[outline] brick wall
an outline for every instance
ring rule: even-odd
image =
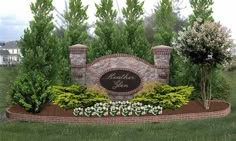
[[[135,116],[125,117],[121,116],[109,117],[67,117],[49,116],[27,115],[26,114],[14,113],[10,112],[10,107],[8,108],[6,112],[6,116],[12,121],[32,121],[45,122],[66,123],[76,123],[97,124],[118,124],[139,123],[146,123],[163,122],[181,120],[191,120],[209,118],[216,118],[223,117],[229,114],[231,110],[231,108],[230,104],[227,105],[229,105],[226,109],[218,111],[211,112],[193,113],[180,114],[172,115],[162,115],[152,116],[154,115],[146,116]]]

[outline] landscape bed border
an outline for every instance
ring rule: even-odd
[[[231,104],[227,102],[224,101],[214,100],[214,102],[224,102],[229,105],[226,109],[222,110],[209,112],[193,113],[189,113],[170,115],[161,115],[153,116],[155,115],[141,116],[130,116],[126,117],[122,116],[106,117],[69,117],[49,116],[30,115],[28,114],[14,113],[10,111],[11,106],[6,109],[6,114],[7,118],[11,121],[23,121],[38,122],[42,122],[63,123],[72,123],[93,124],[118,124],[139,123],[145,123],[166,122],[170,121],[187,120],[192,120],[210,118],[218,118],[227,116],[231,111]]]

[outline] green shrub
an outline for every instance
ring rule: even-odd
[[[87,87],[87,92],[93,93],[96,94],[103,96],[108,97],[107,93],[105,89],[99,86],[95,85],[90,85],[88,86]]]
[[[213,78],[211,82],[212,87],[211,88],[211,99],[224,100],[229,100],[230,94],[230,87],[223,74],[223,71],[219,69],[220,70],[214,70],[212,73],[212,78]],[[192,100],[201,99],[201,94],[200,96],[201,91],[200,90],[200,86],[195,84],[194,89],[195,87],[193,94],[192,93],[191,98]],[[200,82],[200,79],[196,79],[195,83],[196,82]],[[199,77],[198,75],[197,77]],[[193,82],[192,84],[194,84]]]
[[[154,89],[150,90],[150,87],[144,85],[144,89],[137,93],[132,100],[132,102],[140,102],[144,104],[148,104],[152,105],[157,106],[159,105],[165,109],[174,109],[179,108],[184,105],[188,103],[189,97],[191,94],[193,90],[193,87],[186,86],[182,86],[172,87],[168,85],[164,84],[155,83],[155,85],[152,84],[154,83],[149,83],[153,88]]]
[[[64,87],[62,86],[53,86],[48,89],[48,91],[51,95],[52,102],[62,108],[67,109],[73,109],[79,107],[88,107],[92,106],[97,103],[102,102],[109,102],[110,100],[105,91],[105,90],[102,89],[96,86],[92,86],[87,87],[80,85],[73,85],[71,86]]]
[[[224,100],[229,100],[230,94],[230,87],[223,74],[223,71],[219,70],[213,73],[212,86],[212,94],[211,99]]]
[[[65,93],[71,93],[75,95],[79,95],[85,93],[85,92],[87,88],[85,86],[79,85],[72,85],[70,86],[52,86],[48,88],[48,90],[50,94],[51,100],[55,99],[57,96]]]
[[[48,85],[49,87],[49,82],[45,79],[44,75],[38,72],[30,72],[32,73],[27,73],[20,76],[15,82],[13,86],[13,88],[10,94],[12,99],[14,103],[18,104],[23,107],[26,111],[34,113],[39,113],[44,103],[48,102],[48,93],[46,92]]]

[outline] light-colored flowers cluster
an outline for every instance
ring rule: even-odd
[[[136,102],[138,103],[133,103],[126,101],[115,101],[117,102],[103,103],[97,103],[93,106],[91,107],[83,108],[79,107],[74,109],[73,114],[76,116],[98,116],[100,117],[105,116],[109,116],[107,115],[114,116],[121,115],[126,116],[130,116],[134,114],[138,116],[149,114],[158,115],[158,114],[162,114],[162,107],[158,106],[146,105],[141,104],[143,103]]]
[[[182,32],[179,32],[178,37],[176,42],[174,43],[176,47],[180,48],[184,55],[188,56],[194,62],[203,64],[206,63],[214,64],[216,63],[223,64],[225,60],[230,57],[229,47],[230,48],[231,48],[233,42],[231,38],[230,32],[227,28],[222,26],[220,23],[210,22],[202,22],[202,19],[198,18],[196,22],[191,26],[190,26]]]

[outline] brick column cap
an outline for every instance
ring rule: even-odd
[[[69,51],[70,49],[70,54],[86,54],[87,48],[87,46],[80,44],[75,44],[77,45],[70,46]]]
[[[70,49],[87,49],[87,46],[85,45],[80,44],[76,44],[71,46],[70,45]]]
[[[168,46],[163,45],[159,45],[159,46],[152,47],[152,48],[154,55],[167,55],[171,54],[173,48]]]
[[[166,49],[172,49],[172,47],[167,46],[163,45],[159,45],[159,46],[152,47],[152,50],[158,50],[161,49],[159,50]]]

